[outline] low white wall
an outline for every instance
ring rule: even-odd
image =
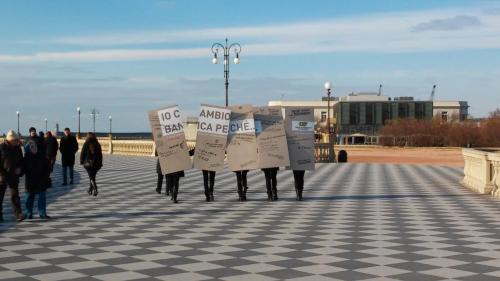
[[[483,194],[489,194],[500,197],[500,149],[463,149],[462,152],[464,159],[464,177],[462,183],[467,187],[476,192]]]

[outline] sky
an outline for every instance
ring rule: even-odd
[[[464,100],[469,102],[471,116],[482,117],[500,106],[500,1],[447,0],[433,1],[359,0],[355,1],[311,0],[242,1],[162,0],[53,0],[49,1],[3,0],[0,4],[0,127],[0,133],[17,128],[16,110],[20,112],[21,133],[25,133],[31,125],[43,131],[47,117],[49,129],[68,127],[77,130],[78,118],[76,108],[80,106],[82,131],[92,130],[91,110],[95,108],[100,112],[96,122],[96,131],[108,131],[108,117],[112,115],[113,131],[126,132],[150,131],[146,112],[166,105],[179,104],[185,116],[196,116],[201,103],[223,105],[225,101],[223,64],[212,65],[211,44],[225,40],[241,44],[240,64],[230,63],[229,103],[263,105],[272,100],[319,100],[324,93],[323,83],[331,80],[334,96],[343,96],[352,92],[375,92],[382,83],[385,96],[413,96],[419,100],[428,100],[433,85],[437,83],[436,100]],[[231,63],[235,55],[231,52]]]

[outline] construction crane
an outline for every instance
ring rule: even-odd
[[[379,87],[378,96],[381,96],[382,92],[382,84],[380,84]]]
[[[430,97],[430,101],[434,101],[435,94],[435,90],[437,85],[433,85],[432,91]]]

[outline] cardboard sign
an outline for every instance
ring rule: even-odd
[[[174,105],[149,112],[149,119],[155,144],[159,159],[161,168],[163,174],[167,174],[184,170],[191,169],[192,165],[189,155],[188,149],[185,138],[181,112],[178,106]]]
[[[300,107],[287,107],[285,110],[285,124],[287,139],[290,162],[289,168],[295,170],[315,170],[314,141],[314,113],[312,108]]]
[[[228,166],[231,171],[250,170],[257,168],[257,144],[255,132],[255,125],[253,117],[253,105],[238,105],[236,106],[230,106],[231,113],[228,137],[227,150]]]
[[[260,107],[254,109],[254,114],[255,122],[260,127],[259,131],[256,135],[257,141],[258,168],[284,167],[290,165],[287,141],[284,122],[282,115],[281,107]]]
[[[231,110],[221,107],[206,105],[202,105],[200,111],[198,123],[196,142],[196,147],[194,155],[194,167],[201,170],[216,171],[222,171],[224,167],[224,160],[231,113]]]

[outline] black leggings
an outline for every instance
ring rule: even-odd
[[[216,172],[214,171],[212,171],[202,170],[204,183],[205,192],[213,192],[215,176]]]
[[[304,179],[305,171],[303,170],[293,170],[294,179],[295,183],[295,188],[298,190],[303,190],[304,184]]]
[[[179,181],[180,177],[179,173],[174,173],[170,174],[167,174],[166,177],[166,188],[172,192],[172,197],[175,198],[177,197],[179,186]]]
[[[248,170],[242,170],[238,171],[235,171],[237,179],[237,183],[238,189],[242,189],[243,187],[247,187],[247,176]]]
[[[98,170],[93,168],[87,168],[86,170],[88,174],[91,184],[95,184],[96,183],[95,180],[96,182],[96,177]]]
[[[264,168],[266,169],[261,169],[263,170],[265,175],[266,185],[267,190],[276,189],[277,187],[277,173],[279,169],[280,168]]]

